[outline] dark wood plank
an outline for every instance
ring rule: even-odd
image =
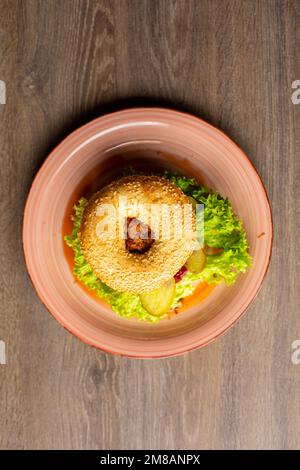
[[[298,203],[299,189],[300,107],[291,103],[291,81],[300,78],[300,2],[296,0],[178,0],[85,0],[17,1],[0,0],[0,79],[7,83],[7,104],[0,107],[1,209],[0,338],[6,342],[8,364],[0,367],[0,448],[105,448],[179,448],[300,448],[300,412],[299,407],[300,367],[291,364],[291,342],[300,338],[299,307],[299,263],[297,255],[297,238],[300,216]],[[102,113],[122,107],[150,103],[170,106],[197,114],[223,129],[244,148],[264,179],[271,199],[275,224],[275,243],[271,268],[262,290],[244,318],[222,338],[205,348],[182,357],[155,361],[132,360],[110,356],[90,348],[71,336],[56,323],[39,302],[27,276],[22,256],[21,237],[22,211],[33,176],[53,146],[77,126]]]

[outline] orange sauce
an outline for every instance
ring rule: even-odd
[[[199,283],[195,290],[191,295],[187,297],[182,300],[182,304],[178,309],[178,313],[187,309],[193,306],[206,299],[216,286],[215,284],[208,284],[205,282],[201,282],[203,283]]]
[[[116,177],[116,173],[111,171],[111,165],[108,161],[104,162],[92,170],[81,182],[74,191],[67,205],[62,227],[62,238],[66,235],[71,233],[73,228],[72,218],[74,205],[78,202],[81,197],[89,198],[95,192],[105,185],[112,181]],[[198,284],[193,294],[183,299],[182,304],[175,312],[170,312],[171,317],[172,315],[180,313],[206,299],[215,287],[215,285],[209,285],[205,282]],[[74,263],[74,254],[72,249],[63,241],[63,250],[71,271],[73,271]],[[90,291],[85,285],[74,276],[74,282],[78,283],[84,291],[102,304],[106,304],[104,300],[98,297],[94,291]],[[122,158],[114,157],[114,163],[115,167],[122,167],[123,162]],[[107,175],[104,182],[102,175]],[[168,160],[170,157],[168,154]]]

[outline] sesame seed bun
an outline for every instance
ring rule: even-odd
[[[173,277],[186,261],[194,249],[195,237],[195,210],[190,211],[191,221],[190,230],[186,233],[179,235],[178,229],[183,226],[183,208],[185,204],[191,206],[189,199],[180,189],[164,178],[156,176],[149,176],[137,175],[122,178],[111,183],[92,196],[85,210],[81,232],[81,245],[85,257],[95,273],[102,281],[115,290],[142,293],[154,290]],[[137,219],[143,224],[148,224],[153,232],[154,241],[145,253],[133,253],[128,251],[125,241],[126,235],[124,231],[128,217]],[[172,223],[166,224],[163,215],[164,211],[163,207],[168,209]],[[116,215],[108,217],[103,208],[113,207]],[[107,225],[103,221],[114,222],[110,225],[115,228],[114,234],[106,230]],[[120,196],[127,199],[125,206]],[[151,206],[151,215],[149,218],[149,210]]]

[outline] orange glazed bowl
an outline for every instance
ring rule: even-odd
[[[238,320],[258,293],[270,261],[273,233],[271,212],[266,192],[261,180],[254,167],[241,149],[222,132],[200,119],[186,114],[166,109],[152,108],[138,108],[125,110],[101,117],[78,129],[65,139],[50,155],[40,169],[32,185],[25,208],[23,227],[23,241],[25,258],[29,274],[40,299],[60,324],[83,341],[104,351],[131,357],[150,358],[173,356],[204,346],[222,334]],[[241,274],[234,286],[218,285],[203,301],[189,304],[185,310],[171,319],[163,319],[155,325],[134,318],[126,319],[113,312],[105,302],[88,292],[72,275],[72,252],[64,243],[63,236],[72,230],[70,219],[73,206],[82,195],[90,194],[113,180],[129,164],[139,169],[168,169],[196,179],[229,199],[236,214],[243,221],[250,247],[253,264],[245,274]]]

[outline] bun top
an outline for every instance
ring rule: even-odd
[[[180,189],[167,180],[161,177],[136,175],[119,179],[111,183],[92,196],[85,210],[81,232],[81,245],[85,258],[101,281],[116,290],[140,293],[148,292],[155,289],[173,277],[186,261],[194,249],[196,238],[196,216],[189,199]]]

